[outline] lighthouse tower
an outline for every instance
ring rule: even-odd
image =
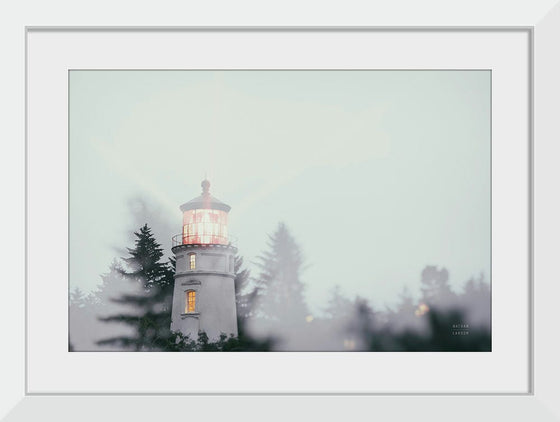
[[[204,331],[210,339],[215,340],[222,334],[238,336],[234,282],[234,256],[237,250],[229,241],[227,222],[230,207],[209,194],[210,183],[207,179],[201,182],[202,190],[201,195],[183,204],[180,208],[183,213],[183,227],[182,234],[173,237],[172,250],[176,258],[176,268],[173,298],[171,330],[179,331],[196,341],[199,331]]]

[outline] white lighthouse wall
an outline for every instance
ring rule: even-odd
[[[195,341],[198,337],[198,331],[204,331],[212,341],[218,339],[221,333],[237,336],[237,319],[236,312],[232,250],[227,248],[209,246],[211,247],[189,247],[176,250],[176,271],[172,310],[172,319],[171,330],[180,331]],[[194,313],[186,314],[187,290],[196,291],[196,307]],[[196,253],[196,268],[191,271],[189,254]]]

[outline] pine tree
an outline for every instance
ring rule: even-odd
[[[126,248],[131,256],[123,259],[132,271],[128,272],[122,270],[123,275],[132,280],[136,280],[144,283],[145,288],[149,289],[154,286],[162,286],[166,284],[168,280],[166,279],[167,271],[167,265],[160,261],[163,256],[163,251],[160,245],[155,239],[146,223],[139,232],[135,232],[136,239],[134,248]]]
[[[92,292],[93,300],[96,307],[96,312],[100,315],[106,314],[106,311],[111,308],[112,301],[117,298],[127,288],[128,280],[123,275],[124,270],[119,262],[115,258],[109,267],[109,271],[101,275],[101,283],[97,285],[96,290]]]
[[[74,289],[70,291],[69,298],[69,304],[70,308],[77,309],[85,307],[87,301],[87,297],[83,290],[78,287],[75,287]]]
[[[418,310],[418,306],[415,302],[408,287],[404,286],[399,296],[399,300],[395,311],[391,310],[388,311],[386,316],[388,324],[394,332],[401,332],[404,330],[419,329],[423,326],[424,322],[422,318],[419,318]]]
[[[486,327],[490,330],[491,318],[491,298],[490,285],[485,282],[483,274],[481,274],[477,280],[472,278],[465,283],[463,293],[458,296],[458,306],[464,311],[469,323],[480,326]]]
[[[72,350],[83,350],[92,348],[90,335],[91,337],[92,327],[96,324],[95,307],[95,298],[91,293],[87,294],[77,286],[69,293],[69,339],[72,343]]]
[[[336,285],[331,291],[327,306],[325,309],[325,312],[330,319],[340,321],[347,323],[348,320],[352,313],[352,301],[346,297],[342,294],[340,286]]]
[[[446,268],[439,270],[434,266],[426,266],[421,274],[421,281],[422,301],[429,305],[430,309],[431,307],[447,308],[455,304],[456,296],[451,289],[449,283],[449,274]]]
[[[356,349],[362,350],[367,347],[367,344],[371,342],[371,334],[377,328],[375,324],[375,313],[368,301],[360,296],[356,296],[353,305],[353,313],[347,330],[350,337],[354,340],[355,344],[351,349],[355,350]]]
[[[270,351],[274,343],[274,339],[269,337],[262,339],[253,338],[249,333],[247,329],[247,325],[254,316],[255,312],[255,305],[258,291],[255,287],[251,291],[247,292],[250,280],[250,271],[243,266],[243,258],[236,254],[234,262],[235,277],[234,281],[236,300],[236,306],[238,329],[238,334],[237,338],[220,338],[217,343],[216,350],[225,351]],[[199,337],[197,345],[198,350],[208,350],[208,346],[204,344],[204,337]]]
[[[162,249],[155,239],[146,223],[136,234],[135,248],[127,248],[130,256],[123,259],[130,271],[118,267],[118,272],[137,287],[136,292],[122,294],[121,296],[111,300],[124,306],[132,311],[99,318],[105,322],[121,322],[131,327],[135,330],[132,335],[124,335],[109,338],[96,342],[100,345],[117,345],[137,351],[158,350],[166,350],[175,347],[175,338],[170,331],[170,321],[174,266],[173,260],[167,263],[161,261],[163,254]]]
[[[236,304],[237,312],[238,326],[242,325],[245,320],[252,315],[254,300],[258,290],[254,288],[251,292],[247,292],[250,279],[250,271],[243,266],[244,261],[242,256],[235,255],[234,264],[235,277],[234,281]]]
[[[304,286],[300,279],[303,263],[303,257],[300,248],[284,224],[280,223],[275,233],[269,237],[268,248],[258,259],[258,265],[261,270],[257,283],[258,292],[257,307],[259,316],[272,322],[281,321],[284,326],[304,323],[308,312],[303,293]]]

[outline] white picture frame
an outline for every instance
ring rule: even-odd
[[[454,414],[459,419],[501,417],[546,420],[557,420],[560,412],[555,400],[555,383],[558,373],[558,364],[554,358],[554,337],[547,334],[554,331],[554,320],[546,320],[547,311],[551,311],[556,287],[553,283],[540,285],[535,292],[534,303],[535,324],[531,340],[535,340],[533,368],[526,393],[453,393],[449,396],[444,392],[428,398],[429,393],[411,394],[347,392],[327,393],[309,400],[291,399],[312,413],[316,407],[321,407],[321,412],[338,412],[339,417],[345,416],[349,406],[375,407],[380,414],[392,415],[398,418],[426,416],[433,420],[443,420]],[[21,371],[6,371],[12,377],[2,382],[2,387],[11,392],[9,406],[19,402],[14,408],[7,408],[9,420],[25,420],[32,415],[43,415],[47,412],[61,412],[69,418],[73,417],[71,409],[89,408],[86,417],[100,419],[104,414],[103,406],[111,406],[111,412],[122,417],[130,416],[131,407],[137,419],[176,415],[190,400],[193,410],[192,415],[203,417],[210,408],[216,416],[228,417],[228,410],[247,406],[252,398],[235,392],[219,392],[228,396],[219,398],[221,403],[218,409],[214,403],[216,397],[192,397],[198,394],[192,391],[189,397],[173,397],[179,393],[154,392],[148,400],[145,395],[120,398],[105,397],[107,393],[99,392],[86,394],[78,393],[79,397],[67,397],[74,395],[71,391],[31,393],[27,384],[29,373],[22,375]],[[559,68],[554,52],[554,41],[558,34],[559,11],[558,6],[543,19],[523,27],[492,28],[497,31],[527,31],[529,43],[530,63],[535,66],[535,72],[529,71],[530,82],[534,83],[535,109],[532,103],[532,91],[528,98],[528,107],[536,113],[535,137],[542,140],[538,145],[542,152],[537,153],[535,172],[550,178],[549,169],[553,168],[552,159],[557,148],[546,144],[546,139],[552,145],[553,134],[558,133],[550,106],[558,90],[558,82],[554,81],[554,71]],[[536,208],[536,225],[537,235],[542,235],[542,247],[551,246],[552,233],[557,233],[558,224],[547,220],[539,221],[540,208]],[[257,402],[264,409],[270,406],[278,406],[284,398],[272,397],[290,395],[289,390],[259,398]],[[543,278],[552,269],[553,262],[550,254],[543,250],[542,267],[536,267],[536,279]],[[543,199],[546,206],[542,211],[543,218],[551,218],[557,206],[548,199]],[[281,409],[269,419],[285,419],[291,413],[280,404]],[[529,140],[527,154],[531,165],[533,140]],[[532,184],[533,167],[529,164],[527,177]],[[530,226],[533,221],[532,205],[527,211]],[[327,396],[332,394],[346,397],[334,401]],[[532,231],[526,246],[532,251]],[[23,290],[15,288],[14,296],[22,296]],[[411,27],[387,29],[391,31],[405,31]],[[130,396],[130,392],[120,392],[114,395]],[[340,405],[342,400],[345,404],[340,408],[334,408],[336,401]],[[22,347],[18,356],[28,356]],[[61,403],[62,397],[52,397],[59,395],[65,396],[66,403]],[[532,120],[528,135],[533,136]],[[317,392],[306,392],[302,395],[317,395]],[[26,28],[26,35],[31,31],[39,28]],[[22,128],[15,128],[15,133],[22,133]],[[361,28],[365,32],[376,28]],[[208,32],[219,28],[206,28]],[[141,28],[135,28],[136,32],[142,32]],[[328,32],[328,28],[323,28],[321,32]],[[103,27],[94,30],[103,32]]]

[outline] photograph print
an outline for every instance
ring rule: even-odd
[[[70,70],[69,75],[69,320],[68,351],[209,352],[342,352],[491,352],[491,70]]]

